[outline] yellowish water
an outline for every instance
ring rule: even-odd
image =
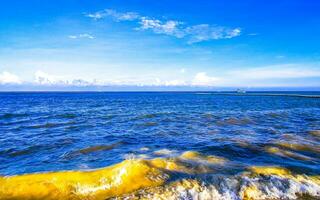
[[[166,176],[158,169],[152,166],[152,162],[132,160],[128,160],[114,166],[89,172],[72,171],[66,172],[60,172],[37,174],[32,174],[19,176],[5,177],[1,179],[0,196],[1,199],[84,199],[104,199],[133,191],[145,187],[157,186],[164,183]]]
[[[163,185],[170,176],[165,172],[178,171],[188,173],[196,173],[197,171],[185,166],[182,159],[191,159],[212,162],[221,162],[217,157],[217,161],[213,156],[203,156],[195,152],[187,152],[181,155],[181,158],[167,159],[158,158],[150,160],[126,160],[116,165],[109,167],[92,171],[70,171],[20,175],[21,176],[2,177],[0,180],[0,199],[84,199],[104,199],[131,192],[142,188]]]
[[[4,177],[0,177],[0,199],[18,199],[35,200],[39,199],[58,200],[63,199],[78,200],[76,199],[96,200],[112,198],[153,199],[240,199],[248,200],[251,199],[274,199],[285,196],[296,198],[298,193],[314,196],[320,195],[320,180],[319,176],[307,176],[294,174],[287,169],[273,166],[267,167],[262,167],[256,166],[250,167],[240,174],[222,178],[216,177],[206,181],[198,179],[197,176],[204,175],[211,175],[217,173],[216,167],[226,167],[229,161],[221,157],[200,155],[198,152],[188,151],[172,158],[157,158],[148,160],[138,159],[126,160],[120,163],[110,167],[89,171],[66,171],[32,174]],[[277,181],[280,188],[273,184],[272,178]],[[270,181],[265,184],[265,177],[270,177]]]

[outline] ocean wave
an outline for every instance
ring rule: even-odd
[[[231,117],[221,120],[216,121],[216,123],[218,126],[235,125],[243,125],[254,124],[255,122],[251,119],[248,117],[238,118],[232,117]]]
[[[308,132],[309,134],[315,137],[319,137],[320,139],[320,130],[312,130]]]
[[[212,155],[205,155],[192,151],[188,151],[174,157],[146,159],[129,159],[115,165],[108,167],[94,170],[82,171],[66,171],[42,173],[20,175],[14,176],[0,177],[0,199],[86,199],[90,200],[115,199],[200,199],[207,200],[211,199],[226,200],[238,200],[289,199],[299,199],[307,196],[315,199],[320,197],[320,176],[311,175],[297,174],[285,168],[274,166],[256,166],[246,167],[236,173],[223,173],[223,169],[233,166],[230,160]]]

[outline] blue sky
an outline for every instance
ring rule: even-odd
[[[202,0],[176,1],[130,0],[126,1],[106,0],[30,0],[26,1],[12,0],[1,3],[0,12],[0,89],[36,88],[61,87],[69,88],[76,87],[112,86],[163,87],[236,87],[255,88],[320,87],[320,2],[312,0],[271,0],[267,2],[247,0],[206,1]]]

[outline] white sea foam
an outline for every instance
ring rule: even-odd
[[[196,200],[234,200],[251,199],[256,200],[279,199],[297,199],[303,195],[308,195],[316,198],[320,198],[320,185],[313,180],[305,176],[296,178],[289,178],[273,175],[268,176],[251,177],[245,176],[223,177],[216,177],[208,181],[198,181],[189,179],[180,181],[176,183],[167,185],[160,189],[148,190],[142,193],[144,197],[148,197],[148,199],[163,199]]]

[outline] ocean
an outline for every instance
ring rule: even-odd
[[[304,95],[318,96],[320,92],[284,92],[274,95],[270,92],[245,94],[213,92],[1,92],[0,97],[0,199],[219,199],[223,200],[258,199],[320,199],[320,98],[308,98]]]

